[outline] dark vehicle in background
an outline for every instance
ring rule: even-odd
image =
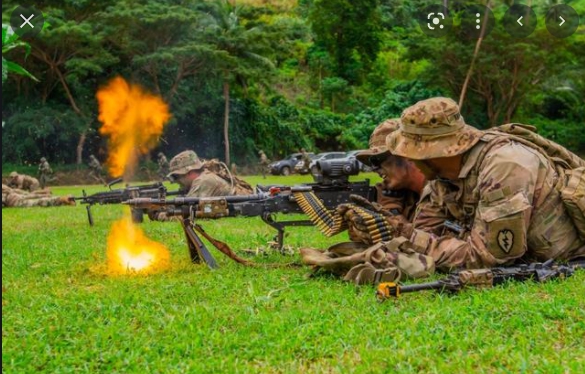
[[[294,172],[296,166],[302,158],[302,153],[294,153],[280,160],[273,162],[268,165],[271,174],[276,175],[282,175],[287,176]],[[314,153],[308,153],[310,157],[314,157]]]

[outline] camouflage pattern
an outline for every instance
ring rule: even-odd
[[[506,137],[484,137],[464,156],[460,176],[456,181],[435,180],[427,184],[418,207],[413,224],[407,224],[401,230],[401,234],[411,239],[417,251],[433,257],[439,270],[449,270],[453,268],[480,268],[511,264],[518,259],[525,261],[567,260],[585,255],[585,242],[578,237],[578,233],[562,202],[558,185],[559,177],[551,160],[541,153]]]
[[[89,177],[101,183],[105,183],[105,180],[103,178],[103,169],[101,164],[97,158],[96,158],[93,154],[89,156],[89,160],[88,164],[90,171],[88,175],[89,175]]]
[[[254,190],[252,186],[244,180],[237,177],[232,174],[225,164],[217,159],[205,160],[203,164],[204,169],[216,175],[221,178],[225,181],[230,185],[230,191],[229,195],[246,195],[253,194]]]
[[[305,248],[300,250],[303,263],[313,266],[314,271],[326,271],[342,277],[344,280],[353,282],[359,285],[364,284],[376,284],[381,282],[398,281],[402,279],[426,277],[434,273],[435,268],[434,261],[431,257],[415,252],[409,242],[403,238],[396,238],[387,242],[383,242],[370,246],[353,242],[336,244],[324,252],[313,249]]]
[[[40,184],[38,180],[34,177],[22,174],[18,174],[18,173],[14,171],[10,173],[9,178],[8,185],[9,187],[27,191],[35,191],[40,188]]]
[[[75,201],[71,198],[67,196],[51,196],[51,192],[47,190],[41,190],[33,192],[30,192],[19,189],[15,189],[3,184],[2,187],[2,201],[3,207],[43,207],[67,205],[75,205]]]
[[[401,119],[400,131],[396,131],[387,137],[386,142],[387,148],[392,154],[416,160],[420,160],[453,156],[464,153],[476,144],[482,135],[481,131],[465,123],[458,106],[453,100],[448,98],[439,97],[421,101],[403,111]]]
[[[40,184],[40,188],[43,189],[46,187],[48,181],[52,180],[49,176],[54,173],[45,157],[42,157],[39,164],[38,169],[39,180]]]
[[[301,150],[301,159],[303,162],[303,168],[307,170],[309,170],[309,167],[312,160],[311,159],[309,155],[304,148],[302,149]]]
[[[386,188],[384,183],[378,183],[375,185],[377,198],[377,203],[382,206],[382,208],[395,215],[402,215],[407,221],[412,222],[419,198],[419,194],[413,191],[407,190],[401,191],[397,193]]]
[[[169,174],[170,170],[169,163],[165,155],[161,152],[159,152],[158,155],[158,161],[157,159],[158,167],[158,174],[161,179],[164,179]]]
[[[268,166],[270,162],[263,150],[258,151],[260,158],[259,162],[259,166],[261,171],[261,173],[264,179],[266,178],[266,172],[268,168]]]
[[[369,149],[361,151],[356,154],[356,158],[365,165],[371,166],[370,159],[371,156],[377,156],[387,152],[386,139],[388,135],[399,129],[400,123],[399,117],[394,119],[389,119],[378,125],[374,130],[369,139]]]
[[[170,170],[167,176],[169,179],[173,179],[173,175],[183,175],[188,173],[193,170],[198,170],[203,168],[203,163],[194,151],[188,150],[180,153],[171,159],[170,164]]]
[[[225,196],[231,195],[231,187],[229,183],[217,175],[205,169],[197,178],[193,180],[190,188],[186,196],[195,197]]]

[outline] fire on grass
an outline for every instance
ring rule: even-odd
[[[136,168],[139,156],[145,154],[153,148],[157,143],[165,125],[171,117],[167,106],[161,98],[146,92],[140,86],[128,83],[122,77],[116,77],[96,93],[99,107],[99,120],[102,124],[99,130],[101,134],[108,136],[108,157],[107,164],[111,175],[115,177],[124,177],[125,182],[129,182]],[[122,274],[137,272],[144,273],[151,273],[166,267],[169,261],[169,251],[163,244],[148,239],[140,228],[132,222],[129,211],[125,211],[124,218],[114,223],[110,232],[107,243],[107,261],[109,273]]]

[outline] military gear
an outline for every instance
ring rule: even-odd
[[[22,174],[18,174],[17,172],[10,172],[10,179],[8,183],[9,187],[18,189],[32,192],[37,190],[40,188],[40,184],[38,180],[34,177]]]
[[[44,207],[66,205],[75,205],[75,200],[68,196],[52,196],[50,191],[46,190],[40,190],[32,192],[26,191],[21,189],[11,188],[3,183],[2,188],[2,203],[3,207]]]
[[[198,170],[203,168],[203,162],[199,158],[195,152],[190,150],[188,151],[184,151],[180,153],[171,159],[170,164],[170,171],[167,177],[171,179],[176,175],[183,175],[188,173],[193,170]]]
[[[464,153],[473,147],[479,140],[482,135],[481,131],[465,123],[458,106],[453,100],[448,98],[439,97],[420,101],[403,111],[401,119],[400,131],[395,131],[387,137],[386,142],[388,151],[393,154],[415,160],[421,160],[446,157],[450,157]]]
[[[511,267],[502,267],[481,269],[463,270],[457,271],[445,278],[437,281],[426,283],[410,285],[399,285],[393,282],[389,283],[380,283],[377,289],[376,296],[380,302],[392,297],[400,297],[402,293],[415,292],[425,290],[436,290],[440,292],[446,291],[453,293],[459,292],[464,288],[470,286],[482,288],[486,288],[505,283],[510,280],[525,281],[531,280],[542,283],[552,279],[560,278],[564,279],[574,274],[575,270],[585,268],[585,261],[577,261],[566,264],[555,264],[550,260],[544,263],[534,263]]]
[[[562,168],[538,146],[525,138],[498,130],[485,132],[478,143],[465,154],[458,179],[449,181],[435,180],[428,183],[419,204],[413,225],[406,225],[400,233],[410,238],[419,252],[430,255],[435,259],[438,268],[446,270],[459,267],[477,268],[508,264],[520,258],[531,261],[542,261],[550,259],[568,260],[585,255],[585,245],[561,199],[561,191],[565,181],[561,178]],[[463,233],[457,233],[442,224],[446,221],[451,221],[464,229]]]
[[[215,174],[221,178],[230,185],[230,192],[226,195],[246,195],[254,193],[252,186],[245,181],[233,175],[233,174],[227,167],[224,163],[219,161],[216,159],[212,159],[210,160],[206,160],[203,164],[205,169]]]
[[[356,154],[356,158],[365,165],[372,166],[376,166],[371,164],[370,159],[373,156],[381,156],[387,152],[386,141],[387,136],[393,132],[399,129],[400,123],[400,119],[388,119],[376,127],[370,137],[369,142],[369,149],[361,151]]]
[[[567,170],[565,173],[567,182],[561,191],[561,197],[565,206],[575,225],[578,230],[580,238],[585,241],[585,166],[571,170]]]
[[[372,246],[353,242],[336,244],[324,252],[308,248],[304,248],[300,250],[303,263],[314,267],[314,271],[326,271],[343,277],[344,280],[353,282],[357,284],[375,284],[382,282],[397,281],[401,279],[426,277],[434,273],[434,262],[432,258],[415,252],[408,241],[403,238],[396,238],[391,241],[378,243]]]
[[[158,155],[158,161],[157,159],[158,167],[158,174],[161,179],[165,179],[169,173],[170,169],[169,168],[169,163],[165,155],[161,152],[159,152]]]
[[[54,180],[49,176],[54,172],[51,168],[49,163],[47,162],[46,158],[42,157],[38,169],[40,188],[43,189],[47,186],[47,182]]]

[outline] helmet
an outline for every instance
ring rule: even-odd
[[[388,119],[377,126],[374,130],[369,140],[369,149],[361,151],[356,154],[356,158],[361,162],[369,166],[370,166],[370,157],[373,156],[380,155],[388,151],[386,147],[386,137],[391,133],[399,129],[400,123],[400,119],[397,118],[393,119]]]
[[[39,160],[42,162],[46,162],[47,161],[45,157],[43,157]]]
[[[263,150],[259,150],[258,153],[258,154],[262,154],[265,152]]]
[[[163,152],[159,152],[158,155],[158,157],[164,157],[164,156]]]
[[[203,168],[203,162],[200,160],[195,152],[190,150],[188,151],[184,151],[180,153],[171,159],[169,166],[170,172],[167,176],[168,178],[172,178],[173,174],[182,175],[186,174],[192,170],[197,170]]]
[[[402,112],[400,130],[393,133],[387,137],[386,142],[387,148],[392,154],[416,160],[420,160],[455,156],[463,153],[472,148],[480,139],[482,135],[481,131],[465,123],[458,106],[452,99],[440,97],[420,101]]]
[[[14,178],[18,176],[18,173],[15,171],[14,171],[10,173],[9,176],[10,178]]]

